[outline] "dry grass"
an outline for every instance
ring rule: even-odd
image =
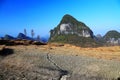
[[[26,46],[21,45],[17,46],[5,46],[5,48],[9,48],[14,50],[14,54],[7,56],[3,59],[1,60],[0,64],[6,68],[14,71],[15,70],[21,71],[24,70],[30,70],[30,72],[37,71],[42,72],[40,71],[38,70],[44,70],[43,68],[41,69],[41,67],[51,68],[55,69],[56,67],[47,60],[47,53],[50,53],[50,56],[52,60],[64,70],[71,71],[74,78],[74,74],[82,75],[86,74],[86,75],[90,76],[99,75],[104,77],[104,76],[108,78],[117,78],[119,77],[120,67],[119,69],[120,63],[119,65],[120,57],[120,46],[108,47],[90,48],[85,48],[77,47],[73,45],[65,44],[60,44],[54,43],[56,44],[51,44],[38,46],[34,45]],[[51,74],[51,73],[49,70],[48,72]],[[48,75],[47,73],[45,76]],[[95,59],[98,58],[100,59]],[[31,72],[30,74],[32,75]],[[73,78],[72,80],[74,80]],[[92,58],[93,57],[95,58]],[[106,59],[108,60],[105,60]],[[43,72],[45,73],[44,71]]]
[[[58,54],[64,54],[65,52],[65,55],[69,55],[82,56],[80,55],[84,56],[88,56],[101,59],[116,60],[120,61],[120,46],[103,47],[93,48],[83,48],[68,44],[63,44],[65,45],[58,43],[60,44],[54,43],[52,44],[45,45],[39,46],[33,45],[29,46],[25,46],[21,45],[17,46],[6,46],[6,48],[10,48],[18,50],[22,51],[20,50],[29,50],[27,49],[34,50],[42,50],[47,53],[48,52],[50,51],[51,53]],[[4,48],[4,46],[0,46],[0,49]]]
[[[66,55],[74,55],[79,56],[80,55],[93,57],[101,59],[116,60],[120,61],[120,46],[116,46],[106,47],[90,48],[83,48],[68,44],[66,44],[63,46],[61,46],[59,47],[54,44],[55,45],[51,44],[52,45],[48,44],[50,45],[46,45],[52,48],[51,51],[56,54],[61,54],[65,52],[66,52]]]

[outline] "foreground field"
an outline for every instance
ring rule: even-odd
[[[47,44],[49,45],[44,45],[38,46],[34,45],[28,46],[18,45],[20,46],[1,46],[0,57],[0,80],[119,80],[120,74],[120,67],[119,69],[120,63],[120,48],[119,46],[109,47],[89,48],[82,48],[74,46],[67,44],[64,45],[60,44]]]

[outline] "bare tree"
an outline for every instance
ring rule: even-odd
[[[31,33],[32,39],[35,34],[33,29],[32,28]]]
[[[24,31],[24,35],[27,36],[27,32],[25,28]]]
[[[40,41],[40,35],[37,36],[37,41]]]

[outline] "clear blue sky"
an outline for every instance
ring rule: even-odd
[[[30,36],[30,33],[31,29],[34,29],[36,37],[39,33],[40,36],[47,36],[49,33],[50,29],[52,29],[57,26],[61,19],[65,14],[69,14],[73,16],[78,20],[83,22],[92,29],[95,35],[97,34],[101,34],[104,35],[107,31],[112,30],[118,30],[120,33],[120,0],[0,0],[0,36],[4,36],[5,34],[9,34],[15,36],[17,36],[19,32],[23,32],[24,28],[28,29],[27,30],[28,35]]]

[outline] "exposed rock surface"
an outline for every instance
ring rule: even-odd
[[[108,44],[115,45],[120,45],[120,33],[119,32],[115,30],[110,30],[112,31],[109,31],[105,34],[104,39]]]
[[[51,38],[58,35],[63,34],[75,34],[82,37],[93,37],[93,33],[91,29],[90,31],[90,28],[88,27],[83,23],[78,21],[74,18],[71,16],[67,14],[67,15],[64,16],[58,26],[53,30],[51,30]]]
[[[97,45],[97,43],[94,39],[94,35],[91,29],[82,22],[81,22],[77,20],[73,17],[71,15],[65,14],[67,15],[63,16],[62,20],[60,22],[57,27],[56,27],[52,30],[50,32],[50,40],[48,41],[55,42],[60,42],[73,44],[84,47],[90,46],[92,47]]]

